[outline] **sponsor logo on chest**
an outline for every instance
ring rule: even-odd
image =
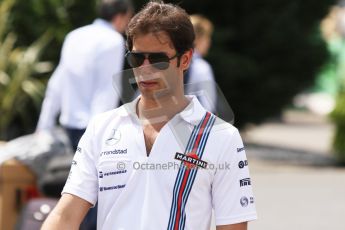
[[[112,155],[122,155],[127,154],[127,148],[125,149],[118,149],[106,151],[102,151],[100,154],[100,157]]]
[[[182,161],[187,168],[192,168],[197,167],[206,168],[207,166],[207,162],[204,161],[199,159],[197,155],[194,153],[184,154],[176,152],[175,157],[176,160],[178,160]]]
[[[120,131],[116,129],[112,129],[110,133],[108,135],[105,141],[105,144],[109,146],[111,146],[115,145],[121,140],[121,136],[122,136]]]

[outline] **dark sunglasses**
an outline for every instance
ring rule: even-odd
[[[149,63],[154,65],[154,67],[158,69],[163,70],[167,69],[169,66],[170,60],[171,60],[179,56],[178,52],[177,54],[172,57],[168,57],[166,53],[160,52],[155,53],[135,52],[127,52],[125,56],[129,65],[133,68],[136,68],[141,66],[144,62],[146,58],[148,59]]]

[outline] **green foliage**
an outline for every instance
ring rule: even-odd
[[[51,36],[48,31],[42,35],[39,39],[30,46],[26,48],[15,47],[17,36],[12,32],[8,32],[7,27],[10,18],[11,8],[14,2],[13,0],[3,0],[0,6],[0,13],[1,17],[0,22],[0,115],[0,139],[8,139],[22,132],[15,127],[20,127],[20,129],[32,127],[32,120],[30,124],[30,116],[32,119],[32,112],[39,110],[44,91],[44,84],[35,78],[33,74],[38,74],[51,70],[50,63],[39,62],[40,55],[44,48],[48,43]],[[31,111],[33,107],[34,111]]]
[[[319,22],[327,13],[334,0],[313,1],[309,0],[263,0],[259,1],[243,0],[211,1],[207,0],[201,1],[190,0],[180,3],[189,13],[202,13],[215,23],[215,33],[210,53],[208,58],[213,67],[216,79],[227,99],[235,114],[235,125],[240,127],[249,122],[258,123],[270,117],[280,115],[281,110],[290,103],[294,95],[311,86],[314,82],[316,74],[328,58],[328,52],[326,46],[319,33]]]
[[[2,9],[0,16],[0,115],[0,139],[4,139],[8,140],[21,135],[33,132],[36,125],[44,93],[46,83],[50,75],[49,74],[53,68],[51,63],[45,62],[39,62],[39,60],[50,60],[56,65],[58,61],[62,43],[66,34],[76,27],[90,23],[95,18],[95,7],[96,1],[70,0],[28,0],[24,1],[14,0],[1,0],[0,2]]]
[[[23,45],[28,46],[39,37],[47,30],[50,29],[53,36],[53,39],[43,54],[44,59],[52,60],[55,64],[59,61],[59,56],[62,44],[66,34],[77,27],[91,23],[94,18],[96,13],[95,10],[96,0],[90,0],[27,0],[23,1],[17,0],[13,7],[13,11],[11,27],[10,29],[15,32],[18,36],[17,44],[20,46]]]
[[[333,121],[336,126],[336,129],[333,142],[333,148],[337,158],[340,162],[345,164],[345,92],[343,91],[338,95],[337,100],[337,102],[334,110],[331,114],[331,117]]]

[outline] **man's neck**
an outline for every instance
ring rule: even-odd
[[[189,104],[189,100],[183,95],[179,96],[172,96],[159,98],[151,98],[141,97],[138,103],[137,108],[137,113],[140,120],[144,121],[144,125],[156,126],[157,128],[162,127],[173,117],[180,112]]]

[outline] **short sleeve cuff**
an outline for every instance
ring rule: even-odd
[[[243,215],[236,216],[224,217],[219,217],[215,219],[216,225],[227,225],[240,223],[245,222],[252,221],[257,219],[257,215],[256,212],[252,212],[254,213],[250,213]]]
[[[92,204],[93,206],[94,207],[97,201],[97,198],[93,195],[89,194],[82,190],[78,188],[74,188],[76,187],[66,185],[61,193],[62,194],[71,194],[77,196],[82,199],[83,199],[88,202]]]

